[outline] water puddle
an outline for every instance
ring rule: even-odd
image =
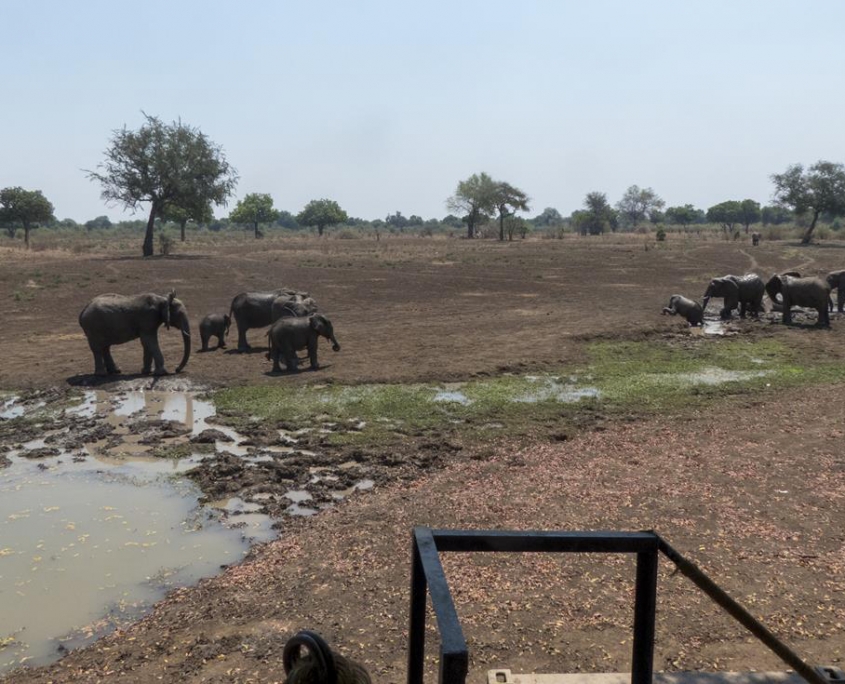
[[[537,403],[547,401],[556,401],[562,403],[576,403],[584,399],[600,398],[601,394],[598,388],[594,387],[575,386],[570,384],[561,382],[559,378],[550,377],[544,379],[541,383],[539,378],[531,383],[539,386],[526,394],[515,397],[514,401],[521,403]]]
[[[31,461],[13,451],[9,453],[12,465],[0,471],[0,569],[4,590],[0,592],[0,672],[22,663],[43,664],[59,658],[59,648],[78,647],[137,618],[173,587],[186,585],[219,572],[220,566],[239,561],[254,541],[271,539],[274,535],[267,517],[248,526],[229,524],[246,522],[243,515],[226,518],[212,508],[198,506],[199,491],[187,480],[170,476],[183,468],[182,462],[169,459],[117,462],[94,458],[74,463],[74,453],[64,452],[54,457]],[[38,448],[36,439],[24,446]]]
[[[44,401],[38,401],[30,405],[21,402],[19,397],[14,396],[4,400],[0,407],[0,419],[8,420],[24,416],[27,412],[32,412],[46,405]]]
[[[446,402],[457,403],[466,406],[471,404],[473,401],[460,391],[450,390],[440,390],[433,396],[433,401],[438,402]]]
[[[773,372],[768,370],[752,371],[733,371],[715,367],[710,367],[694,372],[652,376],[655,381],[677,383],[688,385],[704,385],[713,386],[733,382],[740,382],[767,376]]]

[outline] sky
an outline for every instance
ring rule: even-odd
[[[444,204],[460,180],[482,171],[523,189],[531,198],[531,216],[553,206],[566,215],[581,206],[587,192],[603,191],[614,204],[631,184],[653,188],[670,206],[689,203],[704,209],[725,200],[751,198],[767,204],[772,197],[771,175],[794,163],[845,162],[845,3],[838,0],[579,0],[273,1],[159,0],[85,1],[0,0],[0,185],[40,189],[54,205],[57,218],[145,218],[102,203],[99,186],[85,176],[101,162],[114,130],[142,126],[144,113],[197,126],[223,149],[240,176],[235,197],[214,213],[224,217],[247,192],[271,193],[276,207],[296,213],[311,199],[333,198],[352,216],[373,219],[395,212],[440,218],[448,213]]]

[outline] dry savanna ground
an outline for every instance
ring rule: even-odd
[[[655,529],[709,572],[724,588],[814,663],[840,664],[845,652],[845,464],[845,383],[815,376],[817,382],[726,393],[646,415],[631,408],[583,422],[583,429],[461,441],[418,477],[387,481],[312,519],[287,522],[280,540],[256,549],[249,560],[197,585],[172,592],[148,617],[46,667],[12,673],[9,682],[95,682],[100,681],[281,682],[281,652],[285,639],[302,626],[320,630],[344,652],[366,663],[378,682],[404,682],[411,527],[415,525],[508,529]],[[844,362],[845,318],[834,315],[831,331],[782,326],[771,318],[734,324],[727,338],[696,338],[682,320],[659,315],[673,292],[700,299],[710,276],[755,271],[763,277],[789,268],[816,275],[845,266],[845,244],[804,247],[789,243],[748,244],[672,236],[664,245],[640,235],[505,243],[443,239],[205,241],[185,244],[173,257],[144,260],[105,245],[89,257],[62,251],[0,251],[0,281],[8,295],[0,300],[1,390],[34,390],[89,382],[93,363],[76,319],[86,301],[100,292],[177,291],[196,323],[207,312],[224,311],[239,291],[290,286],[310,291],[333,321],[343,350],[337,356],[322,348],[324,367],[317,373],[271,376],[263,354],[194,353],[184,376],[199,385],[215,388],[249,385],[448,381],[557,370],[583,363],[595,341],[670,346],[692,354],[739,339],[764,346],[774,341],[810,364]],[[473,682],[490,667],[510,667],[517,671],[624,671],[629,668],[633,563],[624,557],[448,556],[445,567],[469,643]],[[781,669],[785,666],[663,563],[660,574],[656,666],[660,669]],[[114,351],[125,372],[141,368],[140,348],[132,343]],[[161,332],[170,367],[180,357],[178,334]],[[436,640],[430,619],[429,674],[434,673]],[[422,445],[410,439],[401,453]],[[260,330],[249,337],[261,346]]]

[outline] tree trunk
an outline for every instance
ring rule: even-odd
[[[504,241],[504,215],[501,211],[500,214],[499,220],[500,224],[500,232],[499,239],[500,241]]]
[[[30,232],[30,227],[28,223],[24,222],[25,240],[26,249],[30,249],[30,242],[29,238]]]
[[[322,224],[318,224],[317,226],[318,230],[318,236],[322,238],[324,226]]]
[[[180,224],[181,236],[181,242],[185,242],[186,238],[185,231],[187,220],[183,220]]]
[[[807,229],[801,240],[801,244],[810,244],[812,237],[813,232],[820,214],[820,210],[815,210],[813,213],[813,217],[812,221],[810,225]]]
[[[153,242],[154,224],[157,212],[157,206],[153,203],[147,225],[142,250],[144,258],[145,257],[153,256],[154,251],[153,246]]]
[[[258,221],[254,221],[254,235],[257,240],[259,238],[258,225]]]

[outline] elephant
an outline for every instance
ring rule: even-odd
[[[830,286],[826,281],[816,277],[795,277],[786,275],[774,274],[766,284],[765,289],[772,301],[776,303],[778,294],[782,297],[783,324],[791,324],[791,306],[800,306],[817,309],[818,315],[818,325],[828,327],[830,324],[829,320]]]
[[[289,317],[306,317],[318,312],[318,307],[316,301],[309,296],[302,296],[300,293],[292,295],[282,295],[278,297],[272,302],[271,309],[271,322],[274,322],[280,318]]]
[[[317,353],[319,336],[324,337],[332,342],[332,349],[336,352],[340,351],[340,347],[334,335],[332,324],[329,319],[321,314],[315,314],[307,317],[287,317],[277,320],[268,331],[268,338],[269,346],[267,358],[273,361],[273,372],[281,372],[280,361],[283,357],[288,371],[293,372],[297,371],[298,358],[295,352],[308,348],[311,370],[319,368]]]
[[[831,271],[826,277],[826,281],[832,290],[837,290],[837,312],[842,313],[845,306],[845,270]]]
[[[128,296],[110,293],[97,296],[86,305],[79,315],[79,323],[85,334],[94,357],[96,375],[101,376],[120,373],[111,355],[110,347],[140,338],[143,349],[143,374],[150,374],[152,362],[155,362],[155,375],[167,375],[158,340],[158,329],[163,323],[168,330],[172,325],[182,331],[184,346],[183,356],[176,372],[180,372],[189,360],[191,335],[188,315],[184,304],[174,297],[176,293],[172,291],[166,296],[149,293]]]
[[[230,315],[215,313],[209,314],[200,322],[199,327],[200,337],[202,345],[201,351],[208,351],[208,341],[212,336],[216,336],[218,340],[217,348],[226,348],[225,338],[229,331],[231,320]]]
[[[761,234],[758,232],[752,232],[751,235],[752,242],[752,246],[758,246],[761,238]]]
[[[780,298],[776,301],[772,299],[772,306],[771,310],[775,312],[783,312],[782,298]],[[780,274],[782,277],[787,276],[795,278],[801,278],[802,274],[800,272],[792,270],[794,271],[785,271]],[[828,305],[829,311],[833,311],[834,307],[832,295],[830,295]],[[836,272],[832,272],[829,276],[834,274]],[[829,285],[830,281],[828,281]]]
[[[269,326],[272,322],[272,305],[276,298],[283,296],[293,297],[297,295],[303,298],[309,298],[308,293],[295,291],[285,288],[273,291],[257,292],[243,292],[235,296],[231,304],[229,314],[236,321],[238,329],[238,350],[243,352],[250,349],[245,333],[251,328],[259,328]]]
[[[762,301],[764,290],[764,283],[758,275],[752,273],[742,276],[729,275],[719,278],[714,278],[710,283],[704,295],[702,309],[705,310],[711,297],[723,297],[724,305],[720,313],[720,317],[725,320],[730,319],[733,311],[739,304],[741,318],[745,318],[746,311],[750,310],[752,315],[756,318],[762,309]]]
[[[703,308],[699,303],[677,294],[670,297],[669,306],[662,309],[663,314],[675,315],[679,314],[685,317],[690,326],[695,326],[702,325],[703,321]]]

